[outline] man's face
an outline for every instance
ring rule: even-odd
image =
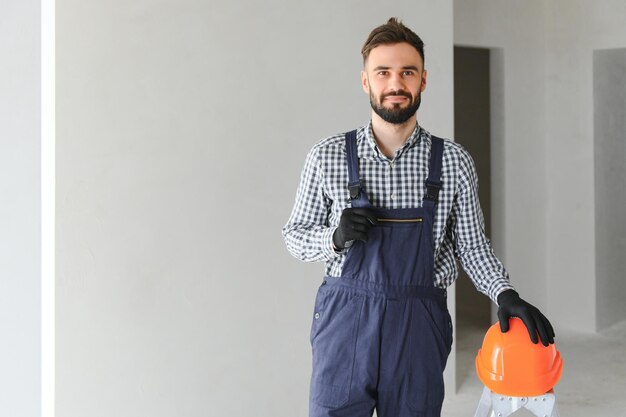
[[[410,44],[404,42],[388,45],[380,45],[371,50],[362,73],[362,85],[365,92],[369,94],[372,108],[375,113],[388,123],[397,124],[403,124],[412,117],[420,106],[421,98],[421,92],[426,88],[426,72],[423,68],[423,61],[417,50]]]

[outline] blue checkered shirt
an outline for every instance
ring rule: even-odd
[[[484,220],[478,197],[478,183],[474,163],[468,152],[458,143],[444,139],[444,147],[441,179],[442,183],[434,223],[435,269],[434,286],[445,289],[455,281],[458,275],[457,258],[478,290],[496,302],[498,294],[513,287],[510,283],[507,271],[495,255],[489,240],[485,235]],[[332,236],[339,223],[343,209],[349,207],[348,174],[345,146],[345,134],[341,133],[322,140],[312,147],[306,158],[292,212],[282,232],[288,251],[297,259],[308,262],[325,261],[325,275],[340,277],[348,247],[342,251],[334,251]],[[368,124],[357,129],[357,144],[361,182],[373,207],[394,209],[420,207],[425,190],[424,184],[428,174],[431,134],[418,125],[402,147],[397,150],[394,158],[390,159],[379,150],[373,137],[371,119]]]

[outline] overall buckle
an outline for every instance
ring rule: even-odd
[[[425,199],[436,201],[438,200],[439,191],[440,191],[442,183],[439,181],[426,180],[426,188]]]
[[[353,200],[358,198],[360,194],[361,189],[361,185],[360,180],[357,184],[349,185],[348,187],[350,195],[350,198]]]

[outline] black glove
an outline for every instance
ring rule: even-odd
[[[346,245],[346,242],[357,240],[367,241],[367,234],[370,228],[377,223],[376,216],[371,209],[363,208],[346,208],[343,211],[337,228],[333,234],[333,243],[337,249],[343,249],[351,244]]]
[[[518,317],[523,321],[529,333],[531,341],[538,344],[537,333],[538,332],[543,345],[547,347],[550,343],[554,343],[554,331],[548,319],[535,307],[520,298],[518,293],[513,290],[506,290],[498,295],[497,300],[499,305],[498,316],[501,330],[503,333],[509,331],[509,317]]]

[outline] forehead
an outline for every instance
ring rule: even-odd
[[[405,42],[379,45],[371,50],[366,63],[369,70],[378,66],[382,66],[394,68],[401,68],[405,66],[413,65],[419,68],[420,70],[423,69],[423,64],[422,59],[418,51],[411,45]]]

